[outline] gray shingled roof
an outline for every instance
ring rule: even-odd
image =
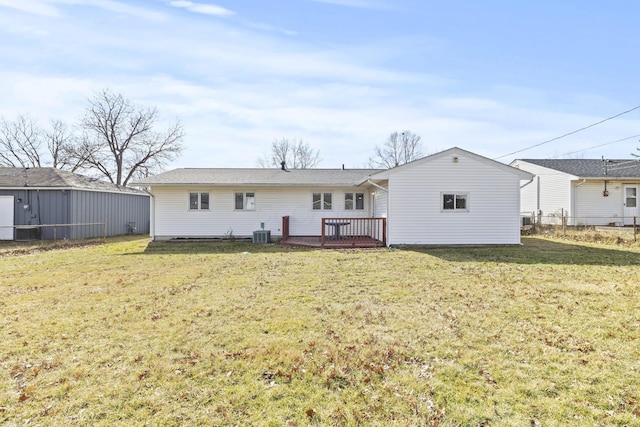
[[[520,159],[522,161],[563,172],[582,178],[636,178],[640,179],[640,159],[620,159],[612,160],[592,159]]]
[[[371,175],[381,171],[377,169],[295,169],[284,171],[280,169],[251,168],[183,168],[176,169],[138,180],[132,184],[137,186],[158,185],[223,185],[278,186],[353,186],[361,182]]]
[[[26,169],[22,168],[4,167],[0,167],[0,188],[34,188],[73,189],[91,191],[119,193],[147,194],[139,190],[124,186],[120,186],[107,182],[51,167],[33,168]]]

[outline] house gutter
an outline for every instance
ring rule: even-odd
[[[520,186],[520,190],[521,189],[527,186],[532,183],[536,176],[534,175],[529,181],[524,184]]]
[[[371,185],[388,193],[388,189],[385,188],[375,183],[368,178],[367,179],[367,183]]]

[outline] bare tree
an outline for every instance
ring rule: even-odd
[[[48,151],[51,157],[52,165],[54,168],[65,169],[74,172],[81,170],[86,166],[86,162],[83,156],[73,156],[78,149],[78,140],[75,134],[71,132],[66,124],[59,120],[52,120],[50,129],[44,131]]]
[[[80,168],[82,164],[69,157],[76,139],[73,134],[61,120],[52,120],[49,129],[42,129],[34,119],[27,115],[20,115],[15,121],[9,121],[4,118],[0,118],[0,165],[12,167],[42,167],[47,166],[74,171]]]
[[[120,94],[116,94],[107,89],[100,92],[88,100],[89,104],[81,121],[81,127],[84,132],[80,142],[69,155],[73,158],[80,159],[112,182],[118,185],[126,185],[132,178],[147,175],[160,168],[177,157],[183,149],[181,142],[185,134],[180,121],[170,124],[164,133],[155,132],[154,127],[158,113],[156,108],[147,108],[136,106]]]
[[[404,132],[392,132],[382,146],[376,146],[374,150],[374,156],[370,158],[369,163],[370,167],[383,168],[392,168],[409,162],[417,159],[423,156],[421,140],[420,136],[406,129]]]
[[[42,149],[41,131],[34,120],[29,115],[21,115],[14,121],[8,121],[3,117],[0,122],[0,165],[11,167],[39,167],[43,166],[41,158],[43,154]]]
[[[271,153],[264,157],[258,159],[258,165],[263,168],[276,167],[280,167],[283,161],[290,169],[309,169],[314,167],[319,163],[320,159],[319,151],[310,147],[310,145],[302,140],[291,140],[284,138],[273,142],[271,148]]]

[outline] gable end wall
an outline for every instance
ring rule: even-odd
[[[423,164],[391,171],[390,182],[389,217],[389,244],[520,244],[519,200],[520,180],[518,176],[468,156],[458,155],[458,161],[454,163],[451,156],[443,156]],[[469,212],[442,211],[441,206],[442,192],[461,192],[469,194]]]

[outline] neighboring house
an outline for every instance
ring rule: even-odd
[[[94,237],[122,235],[134,232],[144,234],[149,232],[149,197],[148,193],[135,189],[112,184],[55,168],[14,168],[0,167],[0,240],[18,240],[38,238],[43,239],[78,239]]]
[[[599,159],[523,159],[512,161],[511,166],[533,173],[535,177],[532,182],[521,189],[522,212],[534,212],[544,222],[557,222],[560,217],[567,217],[563,220],[569,225],[632,225],[635,217],[640,215],[638,204],[640,185],[640,159],[603,160]]]
[[[271,231],[272,238],[299,236],[327,236],[337,240],[367,234],[376,223],[364,223],[365,219],[386,219],[380,223],[386,224],[382,241],[387,244],[520,244],[519,200],[521,180],[531,180],[531,174],[458,148],[453,148],[389,170],[363,169],[211,169],[177,169],[139,180],[134,185],[144,187],[152,194],[151,235],[156,240],[185,238],[251,237],[253,232],[264,228]],[[380,240],[380,233],[373,237]]]

